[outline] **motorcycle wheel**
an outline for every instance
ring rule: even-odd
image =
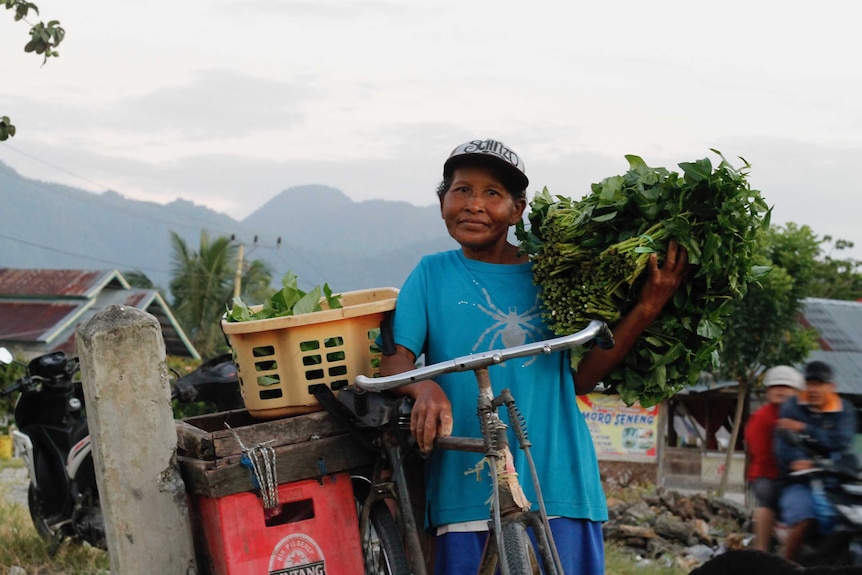
[[[28,491],[28,507],[31,519],[37,532],[41,538],[49,542],[53,542],[55,538],[55,534],[51,529],[45,518],[44,510],[33,485],[31,484]]]

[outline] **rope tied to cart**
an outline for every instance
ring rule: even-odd
[[[232,434],[242,450],[241,464],[251,470],[251,476],[254,487],[260,491],[263,502],[264,509],[269,510],[274,509],[279,506],[276,458],[275,449],[269,445],[275,441],[271,440],[259,443],[250,448],[243,443],[238,434],[226,421],[225,426]]]

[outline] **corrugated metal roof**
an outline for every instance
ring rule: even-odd
[[[862,395],[862,302],[807,298],[803,302],[803,322],[819,331],[821,349],[812,352],[806,361],[821,360],[831,365],[835,373],[835,382],[840,394]]]
[[[112,282],[118,289],[129,288],[129,283],[115,270],[73,270],[24,269],[0,268],[0,297],[39,298],[50,296],[55,298],[76,297],[90,298]]]
[[[111,305],[123,305],[147,311],[160,322],[167,354],[199,359],[199,355],[177,322],[166,303],[156,290],[131,288],[119,271],[55,270],[17,270],[2,267],[0,271],[0,342],[31,355],[58,350],[76,354],[76,327]]]
[[[28,301],[24,302],[4,301],[0,304],[0,340],[12,342],[49,342],[57,328],[67,323],[70,318],[77,317],[86,306],[87,301],[79,302],[62,302],[58,303],[42,301]]]
[[[807,298],[803,300],[804,308],[803,314],[805,322],[816,329],[820,333],[821,341],[821,346],[825,351],[862,353],[862,302],[823,299],[815,298]]]

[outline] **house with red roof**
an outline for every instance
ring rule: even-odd
[[[158,291],[132,287],[118,270],[42,269],[22,269],[0,268],[0,346],[10,349],[14,354],[29,358],[57,350],[77,355],[76,336],[77,327],[111,305],[121,305],[133,307],[153,315],[161,326],[167,355],[200,359],[200,354],[196,350]]]

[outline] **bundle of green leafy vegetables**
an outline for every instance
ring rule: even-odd
[[[269,297],[257,311],[252,311],[252,308],[236,295],[233,299],[233,306],[226,311],[225,318],[230,322],[235,322],[275,318],[314,312],[324,310],[320,302],[325,301],[328,309],[336,309],[342,307],[340,295],[334,294],[328,284],[314,287],[311,291],[306,292],[298,288],[298,278],[294,272],[288,271],[282,278],[282,288]]]
[[[578,201],[543,190],[530,202],[529,229],[521,223],[515,231],[523,250],[532,255],[534,280],[539,285],[547,322],[557,335],[575,333],[593,319],[606,320],[611,326],[634,306],[651,254],[656,252],[661,262],[671,238],[687,250],[691,269],[662,313],[644,333],[620,365],[605,378],[604,384],[629,406],[638,400],[643,407],[655,405],[699,379],[701,372],[716,368],[722,333],[731,303],[742,298],[750,281],[765,271],[754,264],[756,234],[768,227],[771,212],[758,190],[752,190],[746,178],[750,164],[737,171],[717,150],[711,150],[722,159],[715,170],[709,158],[678,164],[683,173],[648,166],[639,156],[627,155],[630,168],[625,174],[607,178],[591,186],[591,193]],[[574,369],[587,350],[579,347],[571,351]]]

